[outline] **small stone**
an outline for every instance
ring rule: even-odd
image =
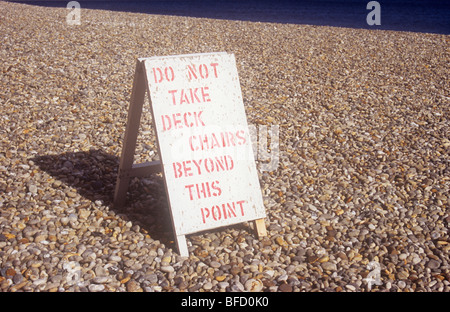
[[[401,271],[397,273],[397,278],[401,280],[407,279],[409,276],[408,272],[404,271]]]
[[[134,280],[131,280],[126,283],[126,290],[129,292],[142,292],[143,290],[140,286],[138,282]]]
[[[54,189],[55,188],[59,188],[57,187],[61,186],[62,182],[58,180],[55,180],[52,185]]]
[[[39,234],[35,236],[34,241],[35,243],[39,243],[47,239],[48,235],[46,234]]]
[[[343,252],[339,252],[335,255],[338,257],[343,260],[348,260],[348,259],[347,255]]]
[[[207,290],[211,290],[213,286],[211,282],[208,282],[203,285],[203,289],[209,291]]]
[[[18,284],[22,282],[23,280],[23,275],[19,273],[15,274],[13,278],[13,282],[14,284]]]
[[[115,255],[111,255],[108,259],[110,261],[117,262],[119,262],[123,259],[119,256]]]
[[[211,267],[215,268],[219,268],[221,267],[221,263],[216,261],[211,261],[210,266],[211,264]]]
[[[63,166],[64,168],[73,169],[73,165],[72,162],[68,161],[65,161],[63,164]]]
[[[73,222],[77,221],[78,217],[77,214],[73,213],[71,213],[70,215],[69,213],[68,220],[69,222]]]
[[[441,264],[440,261],[433,259],[432,259],[427,263],[427,267],[433,270],[439,268]]]
[[[336,211],[336,215],[338,215],[338,216],[343,214],[344,212],[344,210],[343,209],[339,209]]]
[[[21,281],[22,282],[16,284],[9,289],[11,290],[9,291],[14,292],[22,288],[27,284],[30,283],[26,280],[25,280]]]
[[[28,191],[33,194],[37,194],[38,189],[36,185],[32,184],[28,186]]]
[[[31,265],[32,268],[38,268],[42,266],[43,262],[42,260],[32,260]]]
[[[162,266],[161,269],[162,272],[171,273],[175,271],[173,267],[171,266]]]
[[[129,275],[125,277],[120,280],[121,285],[122,284],[126,284],[131,278],[131,276]]]
[[[79,211],[79,215],[81,219],[87,219],[91,213],[89,210],[85,209],[80,209]]]
[[[236,275],[237,275],[242,271],[242,267],[237,266],[233,266],[230,270],[230,273],[235,276]]]
[[[81,255],[84,260],[89,261],[95,261],[97,257],[96,253],[91,250],[87,250]]]
[[[325,270],[329,271],[333,271],[337,270],[337,267],[335,263],[329,262],[325,262],[321,264],[322,268]]]
[[[269,278],[273,278],[273,277],[275,273],[275,271],[273,270],[266,270],[265,272],[264,270],[264,274],[268,276]]]
[[[259,292],[261,291],[263,287],[263,283],[258,279],[250,279],[245,282],[245,289],[246,291],[255,292]]]
[[[104,290],[105,290],[105,286],[102,284],[90,284],[88,287],[89,291],[92,292],[100,292]]]
[[[97,284],[101,284],[108,283],[112,282],[112,278],[109,276],[98,276],[93,279],[92,280],[93,283]]]
[[[47,282],[47,278],[46,277],[44,278],[40,278],[33,281],[33,285],[38,286],[45,284]]]
[[[270,246],[272,245],[272,241],[266,236],[262,238],[261,242],[263,246],[263,247]]]
[[[386,284],[386,286],[385,286],[387,290],[390,290],[392,288],[392,284],[389,280]]]
[[[282,292],[292,292],[293,289],[291,285],[284,283],[279,286],[279,290]]]
[[[288,247],[288,243],[286,242],[282,236],[278,236],[276,239],[277,244],[278,244],[283,247]]]
[[[168,264],[171,262],[172,258],[171,256],[166,256],[168,257],[164,257],[161,261],[162,262],[164,262]]]
[[[7,268],[4,274],[1,275],[3,275],[7,278],[10,278],[16,275],[16,271],[12,268],[8,268],[8,270]]]
[[[73,198],[77,196],[77,193],[75,192],[70,191],[66,192],[66,195],[71,198]]]

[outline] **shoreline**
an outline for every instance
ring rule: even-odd
[[[217,2],[198,0],[200,1],[130,1],[125,2],[109,1],[80,1],[81,9],[107,10],[113,12],[121,12],[176,16],[257,22],[304,25],[327,26],[362,29],[402,31],[450,35],[450,5],[437,1],[428,1],[425,6],[421,1],[410,2],[406,5],[402,1],[383,3],[382,8],[382,25],[367,26],[366,17],[371,10],[367,10],[364,3],[341,1],[306,1],[302,2],[296,1],[245,1],[229,1]],[[22,1],[22,3],[51,7],[65,8],[69,1]]]

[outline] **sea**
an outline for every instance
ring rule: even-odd
[[[190,0],[182,1],[162,0],[118,1],[77,1],[81,8],[144,13],[208,18],[260,22],[286,23],[355,28],[388,30],[443,34],[450,35],[450,0],[384,0],[376,1],[375,6],[367,0],[280,0],[276,1],[260,0],[215,0]],[[42,6],[61,7],[67,7],[70,1],[10,1]]]

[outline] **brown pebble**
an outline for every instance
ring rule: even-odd
[[[292,290],[293,290],[291,285],[284,283],[279,286],[279,290],[282,292],[292,292]]]

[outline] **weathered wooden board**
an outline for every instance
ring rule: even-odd
[[[150,58],[142,59],[145,69],[150,97],[153,120],[156,130],[160,156],[173,222],[177,237],[192,233],[242,222],[264,218],[265,212],[249,132],[234,55],[225,53],[212,53]]]

